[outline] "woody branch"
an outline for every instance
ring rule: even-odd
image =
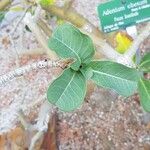
[[[16,69],[16,70],[8,72],[8,73],[1,76],[0,77],[0,86],[1,86],[5,84],[13,79],[24,75],[25,74],[26,74],[31,71],[38,70],[44,68],[50,68],[55,67],[64,69],[65,68],[71,63],[72,63],[73,60],[72,59],[60,60],[50,60],[44,59],[46,60],[39,61],[32,64],[27,65]]]

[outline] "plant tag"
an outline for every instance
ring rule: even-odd
[[[106,3],[98,5],[98,11],[102,29],[105,32],[111,32],[117,30],[121,28],[125,28],[142,22],[149,21],[150,19],[150,0],[112,0]]]

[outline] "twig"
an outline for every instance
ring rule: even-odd
[[[120,54],[111,47],[106,41],[107,40],[103,40],[96,36],[94,35],[96,34],[86,32],[86,34],[88,34],[91,38],[92,39],[94,44],[98,46],[100,48],[96,49],[99,50],[97,51],[103,54],[108,58],[110,59],[117,60],[119,56],[120,57],[123,55]],[[81,30],[84,34],[85,31],[81,29]]]
[[[43,135],[44,134],[43,131],[38,131],[34,136],[31,141],[31,143],[29,149],[30,150],[34,150],[36,148],[34,148],[36,143]]]
[[[10,3],[11,5],[12,0],[1,0],[0,3],[0,11],[4,10]]]
[[[52,110],[52,105],[47,102],[49,101],[45,101],[41,106],[38,117],[36,127],[38,131],[42,130],[42,131],[48,128],[48,125],[49,119],[51,115],[51,113],[53,109]]]
[[[63,7],[59,7],[54,5],[49,5],[51,6],[42,6],[43,10],[44,9],[51,14],[57,16],[62,19],[66,20],[70,22],[78,27],[80,27],[80,28],[87,23],[87,20],[84,18],[79,14],[78,14],[73,10],[68,10],[66,14],[65,12],[65,9]]]
[[[16,57],[15,62],[17,67],[19,67],[19,54],[17,49],[16,48],[15,43],[11,35],[12,34],[8,34],[9,38],[13,48],[15,55],[15,59]]]
[[[19,54],[16,48],[14,41],[12,37],[18,27],[18,26],[21,22],[25,16],[29,8],[31,8],[31,4],[30,6],[28,6],[25,10],[23,14],[15,25],[14,29],[11,31],[12,32],[8,34],[9,37],[12,45],[13,45],[14,50],[16,54],[16,64],[18,68],[19,66],[18,60],[19,58]]]
[[[33,70],[36,70],[49,67],[59,67],[63,69],[67,67],[70,63],[72,63],[73,60],[71,59],[67,59],[65,60],[57,61],[59,60],[54,61],[50,60],[45,60],[33,63],[33,64],[28,65],[18,68],[15,70],[8,73],[4,75],[0,76],[0,86],[1,86],[6,83],[10,81],[15,78],[22,76],[27,73]]]
[[[25,16],[27,12],[31,7],[33,5],[31,5],[27,7],[20,18],[17,22],[14,28],[14,30],[10,33],[13,35],[18,27],[18,26],[21,22]]]
[[[44,9],[51,14],[56,16],[64,20],[68,21],[73,24],[79,28],[85,28],[83,27],[87,25],[87,24],[91,26],[92,28],[92,33],[99,37],[103,39],[104,38],[104,34],[96,27],[92,24],[80,14],[76,12],[73,8],[69,9],[67,9],[67,12],[65,7],[59,7],[54,5],[50,5],[48,6],[42,6],[43,10]]]
[[[32,125],[28,122],[26,121],[25,116],[22,110],[21,109],[18,113],[18,115],[19,119],[25,130],[33,130],[33,125]]]
[[[19,110],[18,110],[18,117],[23,127],[24,127],[25,130],[29,130],[29,131],[32,131],[35,130],[35,128],[34,125],[31,124],[31,123],[30,123],[26,120],[26,117],[25,117],[22,107],[19,108]],[[25,96],[27,92],[27,90],[24,91],[24,96],[21,104],[24,102],[25,99]],[[26,85],[26,83],[24,83]],[[23,84],[23,83],[22,83]],[[21,105],[22,106],[22,105]]]
[[[109,42],[109,38],[108,37],[106,42],[105,38],[105,35],[96,27],[92,24],[86,19],[81,15],[76,12],[75,10],[71,9],[67,9],[67,12],[65,7],[59,7],[52,5],[48,6],[42,6],[42,8],[53,15],[55,15],[62,19],[63,19],[70,22],[79,28],[84,32],[90,36],[93,40],[94,43],[100,47],[102,48],[98,50],[100,52],[109,58],[111,58],[116,59],[120,54],[114,50],[113,49],[107,42],[108,40]]]
[[[38,4],[35,10],[33,17],[35,22],[40,18],[41,13],[42,9],[40,5]]]
[[[39,18],[37,21],[38,26],[42,29],[47,36],[50,37],[52,33],[52,31],[49,27],[47,23],[46,23],[41,19]]]
[[[98,48],[98,51],[103,54],[108,58],[114,60],[115,62],[118,58],[119,57],[122,55],[120,54],[111,47],[111,45],[110,45],[105,41],[100,41],[99,39],[98,44],[98,46],[101,48]],[[100,44],[101,42],[101,46]]]
[[[72,4],[73,4],[73,0],[66,0],[64,6],[64,10],[66,11],[71,8]]]
[[[52,106],[49,104],[48,103],[46,100],[41,106],[39,114],[38,119],[36,126],[38,131],[32,139],[31,142],[29,149],[29,150],[33,150],[36,143],[41,137],[42,135],[43,137],[44,132],[46,132],[48,128],[49,118],[50,120],[52,110]]]
[[[136,53],[139,48],[139,46],[141,43],[142,42],[150,35],[150,23],[148,23],[146,27],[143,29],[142,33],[139,34],[135,40],[134,40],[132,45],[127,52],[123,55],[119,57],[118,56],[117,62],[125,65],[129,67],[136,67],[136,66],[132,59],[133,59],[133,57]]]
[[[21,4],[21,1],[19,2],[12,3],[10,9],[16,6]]]
[[[28,14],[27,12],[24,18],[24,22],[30,29],[34,34],[37,40],[41,45],[43,47],[43,51],[45,51],[46,55],[47,53],[49,57],[52,58],[57,58],[56,54],[48,48],[47,39],[41,31],[36,22],[33,16],[28,12]]]
[[[132,60],[132,58],[135,54],[139,47],[139,46],[141,43],[142,42],[150,35],[150,23],[148,23],[146,27],[145,25],[145,28],[143,30],[137,37],[134,41],[132,45],[129,49],[124,55],[126,58],[131,58]]]

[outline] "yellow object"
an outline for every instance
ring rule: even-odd
[[[55,0],[39,0],[42,5],[44,6],[53,5],[55,2]]]
[[[131,45],[132,43],[131,37],[130,39],[128,35],[124,33],[118,32],[115,38],[116,38],[116,46],[117,44],[116,49],[117,51],[122,54],[126,52]]]

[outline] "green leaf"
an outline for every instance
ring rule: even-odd
[[[138,84],[138,89],[140,97],[140,100],[141,104],[145,111],[146,111],[150,112],[150,80],[142,79],[141,78]]]
[[[108,88],[115,90],[118,94],[125,96],[129,96],[133,94],[137,88],[137,84],[139,79],[140,79],[139,74],[136,69],[129,68],[121,64],[115,63],[116,62],[104,61],[95,61],[91,62],[90,66],[93,70],[93,76],[91,77],[92,81],[93,79],[97,85]]]
[[[142,59],[139,65],[140,70],[141,70],[145,72],[150,72],[150,52],[146,54]]]
[[[49,87],[47,93],[47,97],[49,102],[55,105],[60,109],[63,111],[67,111],[67,112],[75,110],[77,108],[83,103],[86,91],[86,82],[84,76],[78,70],[78,72],[73,70],[69,68],[70,69],[65,70],[62,75],[55,80]]]
[[[83,64],[83,66],[80,70],[83,75],[86,79],[87,80],[89,80],[93,75],[93,70],[90,66],[89,68],[89,65],[84,66]]]
[[[80,32],[81,31],[72,25],[67,23],[64,24],[59,26],[58,27],[54,32],[52,36],[49,40],[49,48],[55,51],[60,57],[65,58],[73,58],[77,61],[71,65],[72,69],[77,70],[78,70],[82,62],[86,64],[90,62],[92,57],[93,57],[95,50],[94,51],[94,46],[91,39],[86,35]]]

